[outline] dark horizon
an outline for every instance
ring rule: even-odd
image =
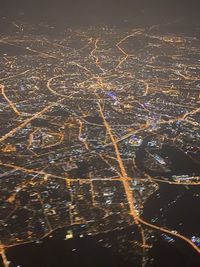
[[[170,0],[166,1],[162,0],[114,0],[103,0],[99,1],[95,0],[67,0],[49,1],[45,0],[37,1],[29,1],[21,0],[19,1],[1,0],[1,9],[0,13],[1,17],[7,17],[11,19],[25,18],[35,21],[42,20],[51,21],[56,23],[63,22],[69,23],[71,25],[88,25],[111,24],[121,24],[125,22],[132,24],[145,23],[143,24],[162,23],[167,23],[167,21],[178,20],[190,25],[199,24],[199,17],[200,1],[196,0]]]

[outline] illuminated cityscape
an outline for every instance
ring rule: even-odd
[[[152,254],[159,240],[175,247],[189,258],[191,254],[196,265],[192,261],[191,266],[197,266],[199,262],[200,244],[200,232],[192,224],[193,214],[189,212],[191,206],[196,205],[196,221],[199,222],[198,213],[200,177],[199,148],[200,124],[199,92],[200,88],[200,41],[198,36],[181,33],[164,32],[159,25],[144,27],[87,26],[82,27],[72,26],[58,30],[54,24],[41,22],[37,24],[18,21],[12,21],[12,33],[1,34],[0,43],[0,182],[1,201],[0,208],[0,254],[3,267],[27,267],[31,266],[19,262],[14,264],[10,251],[21,246],[38,245],[58,238],[70,243],[74,239],[94,238],[103,248],[112,249],[116,246],[115,253],[120,253],[121,257],[133,258],[137,266],[155,266],[156,257]],[[106,237],[109,233],[115,233],[113,240]],[[59,266],[42,264],[37,267]],[[77,249],[73,247],[71,252],[75,254]]]

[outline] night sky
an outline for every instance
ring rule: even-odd
[[[199,22],[200,0],[118,0],[59,0],[55,1],[49,0],[34,1],[22,0],[1,0],[1,8],[0,13],[1,17],[6,16],[10,18],[22,17],[36,21],[40,20],[44,20],[58,22],[65,22],[74,25],[88,25],[111,24],[119,25],[123,23],[138,24],[142,23],[146,24],[167,23],[165,22],[176,20],[183,21],[191,27]]]

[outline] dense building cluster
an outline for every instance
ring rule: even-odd
[[[143,235],[141,228],[150,227],[152,222],[147,223],[142,219],[143,207],[148,199],[159,187],[159,183],[181,184],[192,186],[199,183],[199,167],[198,163],[199,153],[197,141],[200,135],[199,126],[199,108],[200,72],[199,41],[196,37],[178,36],[161,33],[158,28],[144,29],[86,28],[69,28],[56,35],[53,27],[45,26],[17,25],[15,34],[0,36],[0,126],[0,189],[1,193],[0,206],[0,240],[5,248],[14,245],[40,239],[50,234],[56,229],[63,227],[81,225],[84,233],[95,234],[123,228],[132,225],[138,226],[137,230]],[[174,153],[192,162],[192,170],[186,167],[176,171],[174,167]],[[137,243],[145,248],[145,237]],[[147,240],[149,235],[145,232]],[[66,236],[72,236],[71,232]]]

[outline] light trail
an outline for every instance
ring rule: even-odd
[[[35,119],[41,116],[41,115],[49,110],[56,105],[61,101],[63,101],[63,99],[61,100],[57,101],[59,102],[52,103],[44,108],[40,111],[36,113],[32,116],[26,120],[18,126],[10,131],[0,138],[0,143],[11,137],[19,131],[24,128],[24,127]]]
[[[5,93],[5,86],[0,84],[0,87],[1,93],[5,99],[8,103],[12,110],[19,116],[21,115],[21,114],[16,107],[13,102],[9,99]]]
[[[10,265],[10,263],[7,258],[5,250],[5,248],[0,242],[0,254],[3,262],[3,266],[5,267],[9,267]]]
[[[116,46],[120,52],[124,55],[121,60],[120,59],[116,67],[114,68],[116,69],[120,67],[128,58],[130,56],[134,56],[127,53],[126,52],[120,45],[129,38],[132,37],[133,37],[139,33],[141,33],[140,29],[139,31],[137,31],[131,34],[127,35],[119,41],[116,45]]]
[[[99,38],[98,40],[98,37],[95,41],[95,46],[93,50],[92,50],[90,54],[94,59],[95,57],[95,63],[98,68],[104,73],[105,73],[105,70],[101,67],[99,57],[95,54],[97,49],[98,49]]]
[[[138,227],[140,231],[141,235],[142,243],[142,247],[144,247],[146,246],[146,242],[143,230],[138,219],[138,212],[135,207],[134,202],[135,204],[135,200],[133,195],[133,191],[132,191],[130,186],[129,181],[124,164],[120,154],[119,149],[111,128],[106,119],[103,112],[102,107],[100,103],[98,103],[99,111],[104,123],[104,125],[109,135],[112,142],[113,146],[115,150],[116,156],[119,166],[121,174],[120,182],[121,181],[122,182],[126,196],[129,206],[130,211],[130,215],[132,216],[135,223]]]
[[[183,182],[179,181],[181,182],[176,181],[178,182],[174,181],[168,181],[156,178],[152,178],[152,180],[158,182],[165,183],[173,185],[177,185],[190,186],[200,186],[200,182],[192,182],[194,181],[190,182]]]
[[[38,174],[47,177],[52,177],[56,179],[59,179],[64,180],[70,182],[85,182],[90,183],[92,179],[92,181],[119,181],[123,178],[117,176],[115,177],[111,177],[105,178],[107,177],[101,178],[66,178],[66,177],[53,174],[45,172],[43,170],[27,169],[27,168],[11,164],[8,164],[0,162],[0,166],[8,167],[14,169],[10,172],[5,173],[7,174],[0,175],[0,178],[5,177],[5,175],[8,175],[16,171],[21,171],[30,174]],[[130,180],[131,182],[131,177],[127,177],[126,180]]]
[[[200,248],[199,248],[188,238],[183,235],[182,235],[171,230],[166,229],[162,227],[160,227],[156,225],[146,222],[145,220],[140,217],[139,216],[138,221],[147,226],[151,228],[168,234],[172,236],[174,236],[184,241],[189,245],[199,254],[200,254]]]

